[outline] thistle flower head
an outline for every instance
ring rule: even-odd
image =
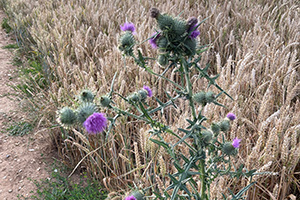
[[[131,34],[133,34],[137,33],[135,31],[135,27],[133,23],[125,22],[124,25],[120,25],[121,30],[124,31],[129,31],[133,33]]]
[[[88,117],[83,124],[83,125],[89,134],[97,134],[103,132],[107,125],[107,119],[104,114],[105,113],[94,113]]]
[[[236,119],[236,115],[232,113],[228,113],[226,117],[230,120],[232,121]]]
[[[147,91],[147,95],[148,97],[152,97],[153,94],[152,91],[148,86],[144,85],[143,88],[143,89]]]
[[[195,30],[190,34],[190,38],[191,38],[195,39],[199,34],[200,36],[200,31],[196,30]]]
[[[149,42],[153,49],[154,49],[158,48],[157,41],[160,36],[160,33],[156,33],[158,32],[154,33],[149,41]]]
[[[241,139],[238,139],[237,137],[233,140],[232,145],[234,148],[239,148]]]
[[[193,25],[188,28],[188,32],[190,33],[189,37],[193,39],[195,39],[200,33],[201,32],[197,30],[197,26],[199,25],[195,24]]]
[[[130,196],[128,196],[124,199],[127,200],[136,200],[136,198],[132,195]]]

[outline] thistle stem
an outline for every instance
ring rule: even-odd
[[[206,193],[206,181],[205,166],[205,160],[201,159],[199,165],[200,171],[201,187],[201,198],[199,198],[203,200],[207,199],[206,196],[207,198],[205,191]]]
[[[183,58],[182,61],[184,72],[185,77],[186,81],[186,87],[188,95],[189,104],[191,108],[192,114],[194,118],[194,120],[197,119],[197,116],[193,100],[192,96],[193,98],[192,85],[190,79],[188,66],[185,60]]]

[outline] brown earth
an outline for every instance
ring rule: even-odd
[[[49,140],[41,131],[23,136],[9,136],[7,128],[14,124],[11,122],[21,122],[25,120],[24,116],[26,115],[19,106],[22,102],[15,96],[9,95],[16,92],[8,85],[13,85],[17,83],[18,79],[17,72],[16,73],[17,67],[12,65],[13,54],[9,50],[1,48],[7,45],[15,43],[15,41],[9,37],[1,27],[0,30],[0,131],[0,200],[13,200],[18,199],[18,195],[23,198],[31,196],[31,191],[36,191],[36,187],[32,180],[37,180],[49,178],[49,168],[51,171],[52,156],[53,154]],[[0,10],[0,23],[5,16],[4,12]]]

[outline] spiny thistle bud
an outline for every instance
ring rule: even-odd
[[[74,124],[75,124],[77,119],[76,115],[74,111],[68,107],[65,107],[63,108],[59,111],[57,112],[58,116],[58,117],[57,121],[63,126],[66,128],[68,128]]]
[[[84,90],[80,93],[79,98],[79,100],[82,102],[93,102],[95,95],[89,90]]]
[[[84,123],[87,118],[94,113],[97,112],[97,109],[95,104],[91,103],[83,103],[82,106],[81,104],[77,110],[77,115],[79,122]]]
[[[185,54],[189,56],[193,56],[196,52],[196,48],[197,44],[195,39],[189,38],[184,41],[185,49]]]
[[[148,93],[146,90],[143,89],[138,91],[139,99],[139,100],[143,101],[147,99]]]
[[[138,190],[131,192],[131,194],[130,195],[135,197],[136,200],[145,200],[145,196],[143,191],[139,190]]]
[[[174,32],[175,32],[177,36],[181,36],[182,34],[186,32],[187,28],[186,22],[181,20],[176,20],[178,19],[174,20]]]
[[[156,8],[151,8],[150,11],[150,16],[153,18],[157,18],[160,14],[159,10]]]
[[[172,17],[165,14],[164,15],[160,15],[156,18],[157,20],[158,25],[161,30],[166,31],[173,30],[174,28],[174,19]]]
[[[157,45],[162,52],[166,51],[168,44],[168,40],[164,37],[163,37],[159,38],[159,40],[157,41]]]
[[[132,32],[128,31],[126,31],[126,33],[121,36],[120,40],[120,44],[119,48],[120,50],[125,52],[125,54],[129,55],[128,54],[132,53],[132,49],[134,44],[135,44],[135,40],[133,36]]]
[[[218,135],[220,131],[220,127],[219,124],[215,123],[212,123],[211,128],[211,130],[215,133],[213,134]]]
[[[169,61],[168,62],[168,58],[165,54],[161,54],[159,55],[157,60],[160,65],[163,66],[163,67],[168,65]]]
[[[209,103],[213,102],[216,98],[215,99],[215,95],[212,91],[208,91],[205,96],[206,98],[207,103]]]
[[[219,123],[220,129],[221,131],[225,132],[229,130],[230,129],[230,125],[229,120],[225,119]]]
[[[222,151],[222,152],[229,156],[232,155],[236,155],[237,152],[235,148],[232,144],[231,142],[226,142],[223,144]]]
[[[202,106],[206,105],[207,101],[206,100],[206,93],[203,91],[200,92],[195,94],[194,94],[193,98],[195,102],[204,105]]]
[[[110,98],[106,96],[102,96],[101,98],[100,96],[100,104],[104,107],[108,107],[110,105],[111,99]]]
[[[127,97],[128,100],[134,102],[140,101],[139,100],[139,94],[135,92],[135,93],[132,94]]]
[[[205,130],[201,132],[203,139],[205,143],[210,143],[210,141],[211,141],[213,136],[212,132],[208,130]]]

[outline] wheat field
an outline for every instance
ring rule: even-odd
[[[208,18],[199,28],[200,34],[199,45],[210,45],[208,51],[204,52],[200,64],[204,66],[209,62],[211,74],[219,74],[218,84],[233,97],[233,101],[225,96],[219,99],[227,108],[210,105],[203,111],[209,122],[217,121],[230,111],[238,116],[226,138],[231,139],[237,137],[242,138],[241,147],[234,166],[244,164],[247,169],[256,169],[260,172],[269,172],[255,177],[256,183],[247,193],[247,199],[266,199],[275,200],[300,198],[300,55],[300,4],[297,0],[257,1],[247,0],[243,1],[233,0],[216,1],[212,0],[199,1],[193,0],[156,1],[114,0],[110,1],[104,0],[3,0],[2,5],[7,13],[23,50],[43,62],[45,78],[50,83],[45,89],[36,84],[30,91],[34,96],[31,101],[39,112],[41,126],[46,127],[63,161],[75,170],[85,170],[92,177],[103,183],[109,192],[120,194],[128,192],[128,184],[143,188],[157,184],[161,190],[171,182],[166,175],[177,170],[167,162],[171,159],[165,151],[149,141],[148,127],[140,122],[125,118],[119,120],[116,127],[106,141],[103,135],[89,136],[75,130],[62,132],[55,120],[57,109],[74,104],[74,97],[83,89],[90,89],[100,96],[109,92],[113,76],[117,72],[114,89],[125,96],[146,84],[152,87],[155,96],[164,99],[164,90],[169,91],[172,95],[172,86],[163,80],[152,76],[136,66],[132,60],[123,58],[118,48],[118,42],[121,34],[120,25],[127,21],[134,23],[137,28],[136,40],[142,41],[150,37],[154,31],[155,21],[149,17],[149,9],[155,7],[174,16],[180,15],[184,20],[194,15],[200,20]],[[233,180],[228,177],[220,177],[211,187],[211,196],[217,199],[222,199],[222,193],[228,194],[227,188],[237,191],[247,185],[247,179]],[[179,101],[180,110],[171,109],[161,118],[175,130],[186,125],[185,119],[189,114],[184,101]],[[145,55],[155,57],[156,51],[146,42],[137,46]],[[194,91],[206,90],[207,81],[197,81],[197,74],[192,78]],[[163,69],[154,61],[149,65],[156,73],[162,73]],[[165,75],[176,82],[179,78],[173,70]],[[116,103],[125,108],[124,102],[118,99]],[[165,140],[170,141],[175,139],[167,135]]]

